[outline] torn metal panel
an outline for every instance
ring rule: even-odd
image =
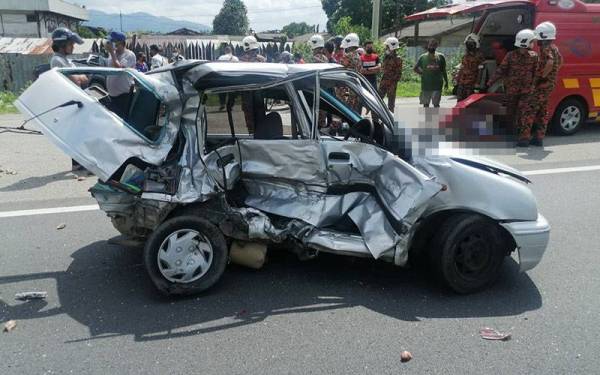
[[[257,177],[278,178],[295,181],[310,186],[326,186],[327,180],[326,168],[319,142],[311,140],[239,140],[240,151],[242,160],[242,170],[245,177]]]

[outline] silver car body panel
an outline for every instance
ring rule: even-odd
[[[144,138],[121,119],[108,110],[94,98],[88,95],[60,72],[72,69],[53,69],[41,75],[18,99],[15,103],[19,110],[30,118],[75,99],[83,104],[81,108],[75,105],[55,109],[36,118],[36,122],[42,129],[44,134],[58,147],[105,182],[130,158],[135,157],[154,165],[160,165],[171,149],[176,138],[180,119],[179,96],[176,88],[151,77],[144,77],[131,70],[126,70],[125,73],[134,76],[138,81],[152,89],[167,107],[170,113],[167,123],[163,124],[164,130],[158,142],[154,143]],[[91,71],[123,74],[124,70],[106,69],[88,69]]]
[[[550,233],[550,226],[548,222],[542,215],[538,215],[537,220],[533,221],[502,223],[501,224],[513,237],[517,245],[519,255],[520,271],[526,271],[535,267],[541,260],[548,244]]]

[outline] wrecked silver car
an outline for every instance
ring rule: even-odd
[[[127,237],[145,241],[144,260],[150,278],[160,291],[172,295],[198,293],[214,285],[222,275],[229,259],[260,268],[268,244],[278,244],[308,260],[322,252],[379,259],[402,267],[419,259],[428,260],[442,280],[459,294],[477,291],[494,281],[505,258],[517,250],[522,271],[537,266],[548,244],[550,226],[539,212],[527,178],[510,167],[473,157],[413,157],[398,125],[368,82],[361,76],[332,64],[294,65],[187,61],[144,75],[134,71],[105,68],[72,68],[47,71],[15,103],[24,115],[34,118],[52,142],[100,179],[90,191],[118,231]],[[72,74],[90,74],[129,79],[131,86],[128,106],[116,113],[109,92],[98,86],[81,89],[67,78]],[[352,108],[343,100],[352,94],[359,98],[361,108]]]

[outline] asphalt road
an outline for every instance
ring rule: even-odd
[[[107,240],[118,235],[102,212],[93,211],[0,218],[0,321],[17,320],[16,330],[0,334],[0,374],[104,374],[108,373],[155,374],[292,374],[358,373],[381,374],[590,374],[599,372],[600,298],[599,247],[600,170],[531,175],[540,210],[552,224],[551,242],[541,265],[526,274],[518,273],[515,261],[506,262],[498,284],[479,294],[457,297],[436,283],[426,272],[398,268],[378,262],[325,255],[312,262],[299,262],[290,255],[273,253],[264,269],[253,271],[230,264],[222,281],[207,294],[195,298],[167,299],[156,294],[141,264],[141,250],[108,244]],[[11,211],[94,204],[87,191],[95,179],[78,180],[69,172],[70,160],[39,135],[24,134],[0,128],[0,215]],[[549,137],[545,148],[498,156],[502,161],[527,171],[600,165],[600,124],[591,124],[574,137]],[[485,326],[513,334],[509,342],[482,341],[477,332]],[[14,293],[31,290],[48,291],[47,300],[15,302]],[[20,116],[1,116],[0,126],[18,125]],[[415,358],[407,363],[400,363],[401,350],[410,350]]]

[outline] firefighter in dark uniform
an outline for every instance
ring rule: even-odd
[[[509,52],[504,59],[488,83],[488,87],[493,85],[498,80],[503,79],[505,94],[504,104],[506,108],[509,128],[508,131],[513,131],[516,125],[518,136],[517,147],[528,147],[531,139],[531,118],[533,114],[529,98],[533,91],[534,79],[538,63],[538,56],[535,52],[531,50],[535,37],[533,30],[525,29],[518,32],[516,36],[515,45],[517,49]]]
[[[325,42],[322,36],[317,33],[310,38],[309,42],[308,42],[311,48],[313,55],[313,59],[314,63],[328,63],[329,60],[325,53],[324,49],[325,45]]]
[[[341,46],[345,51],[345,52],[341,59],[340,64],[346,68],[354,71],[360,74],[362,67],[362,63],[357,50],[360,44],[360,40],[357,34],[353,33],[349,33],[342,41]],[[361,109],[358,96],[353,91],[346,87],[336,91],[336,95],[344,100],[345,103],[359,114]]]
[[[240,58],[239,57],[240,62],[266,62],[266,58],[259,53],[259,44],[254,36],[247,36],[242,40],[242,44],[244,52]],[[249,134],[254,134],[255,122],[253,92],[242,92],[242,110],[244,113],[246,124]]]
[[[547,109],[549,98],[556,85],[557,74],[562,64],[563,60],[558,48],[553,42],[556,38],[556,27],[550,22],[543,22],[536,27],[535,32],[536,38],[540,47],[539,60],[534,89],[532,97],[532,103],[534,114],[532,130],[532,139],[530,144],[537,146],[543,146],[543,140],[550,117],[550,115]]]
[[[483,63],[485,59],[483,55],[480,51],[480,42],[479,38],[476,34],[472,33],[466,36],[464,43],[465,43],[466,52],[462,59],[460,69],[457,78],[457,100],[462,101],[472,94],[473,94],[476,88],[479,74],[479,66]]]
[[[378,92],[381,98],[388,97],[388,109],[394,113],[397,87],[399,80],[401,79],[403,66],[403,61],[401,57],[397,55],[397,51],[400,46],[398,39],[394,37],[389,37],[384,43],[386,49],[382,64],[382,77],[379,86]]]

